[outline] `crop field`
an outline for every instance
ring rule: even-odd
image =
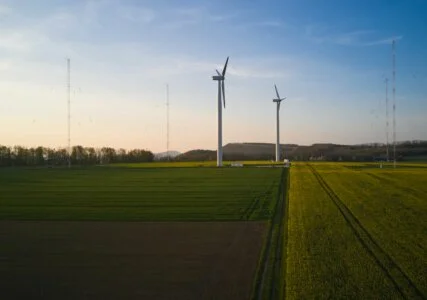
[[[223,299],[426,299],[427,292],[427,163],[402,163],[394,170],[391,164],[365,163],[294,163],[290,169],[257,167],[264,165],[259,161],[245,168],[212,168],[201,163],[158,163],[153,164],[135,164],[65,169],[0,169],[0,259],[1,289],[10,292],[31,291],[35,294],[56,297],[63,291],[75,298],[110,295],[114,297],[138,298]],[[27,289],[20,290],[23,281]]]
[[[146,168],[90,167],[92,168],[54,169],[0,169],[0,219],[21,220],[93,220],[154,221],[259,220],[268,220],[275,205],[281,170],[277,168],[230,168],[226,169],[208,168]]]
[[[284,196],[283,181],[284,168],[235,168],[161,167],[150,167],[138,165],[79,168],[0,168],[0,298],[98,299],[249,299],[256,294],[261,296],[269,293],[280,269],[280,233],[272,230],[271,221],[274,217],[276,227],[280,228],[280,215],[278,211],[278,193]]]
[[[286,293],[288,299],[326,298],[379,299],[425,299],[427,291],[427,170],[422,164],[398,166],[397,170],[385,165],[381,170],[377,164],[364,164],[300,163],[292,167],[289,194],[289,208],[287,248]]]

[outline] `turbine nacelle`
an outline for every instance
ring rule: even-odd
[[[277,86],[275,85],[274,85],[277,98],[272,100],[274,101],[272,102],[276,102],[278,105],[278,109],[280,109],[280,105],[281,101],[285,100],[286,98],[287,97],[283,98],[280,98],[280,96],[278,92]]]
[[[217,74],[217,75],[212,76],[212,79],[219,82],[219,95],[220,99],[222,95],[222,99],[224,107],[225,109],[225,85],[224,83],[226,71],[228,63],[229,57],[227,57],[222,73],[220,73],[217,69],[215,70]],[[221,99],[218,100],[221,101]]]

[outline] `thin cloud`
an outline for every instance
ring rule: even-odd
[[[11,14],[12,13],[12,9],[8,6],[0,4],[0,17],[2,16],[6,16]]]
[[[245,23],[238,25],[237,24],[237,28],[244,29],[260,27],[259,28],[265,27],[263,28],[283,28],[287,27],[286,24],[280,21],[276,20],[265,20],[263,21],[258,21]]]
[[[277,21],[264,21],[256,23],[256,25],[260,26],[273,27],[284,27],[285,24],[283,22]]]
[[[170,16],[169,21],[163,24],[163,27],[170,28],[181,28],[181,27],[193,25],[205,22],[218,23],[225,22],[236,18],[240,16],[240,12],[234,12],[222,14],[217,14],[210,11],[204,7],[189,7],[187,8],[181,8],[175,9],[169,12]]]
[[[152,9],[147,7],[143,7],[132,5],[123,4],[119,2],[115,2],[106,0],[92,0],[87,2],[86,2],[83,8],[82,17],[84,22],[91,25],[99,28],[104,26],[109,20],[105,18],[106,12],[113,12],[114,16],[130,22],[139,23],[149,23],[154,21],[156,17],[156,12]]]
[[[158,61],[162,61],[162,63],[148,68],[147,71],[151,76],[155,76],[161,78],[165,76],[188,74],[203,74],[207,76],[211,75],[215,75],[215,70],[222,71],[224,61],[220,63],[216,62],[201,60],[194,60],[190,58],[177,58],[173,59],[167,58],[158,58]],[[238,78],[268,79],[281,78],[288,78],[289,74],[266,65],[260,65],[254,66],[240,61],[238,66],[236,66],[231,62],[227,70],[227,75]]]
[[[197,20],[189,19],[184,19],[180,20],[176,20],[167,22],[162,24],[161,27],[168,29],[179,29],[183,27],[196,24],[200,21]]]
[[[283,72],[273,70],[263,69],[256,69],[248,67],[230,67],[228,71],[229,74],[233,76],[244,78],[262,78],[267,79],[282,78],[286,76],[287,75]]]
[[[120,6],[118,12],[119,16],[123,18],[132,22],[141,23],[148,23],[152,22],[155,18],[155,13],[152,9],[144,8],[129,6]]]
[[[33,30],[0,30],[0,49],[3,49],[11,51],[24,52],[28,52],[32,50],[36,46],[42,44],[48,40],[47,37]]]
[[[234,19],[240,16],[240,13],[236,12],[234,13],[219,15],[211,15],[209,16],[209,20],[213,22],[223,22],[225,21]]]
[[[392,37],[384,39],[380,39],[375,41],[371,41],[371,42],[364,44],[367,46],[372,46],[379,45],[392,44],[390,43],[394,40],[397,41],[403,39],[403,36],[394,36],[396,37]]]
[[[326,43],[339,45],[344,46],[372,46],[388,44],[393,40],[399,40],[403,38],[402,36],[387,37],[375,38],[371,37],[374,35],[378,35],[376,31],[372,30],[360,30],[343,33],[334,34],[326,33],[321,34],[317,33],[320,31],[322,32],[331,31],[331,28],[324,27],[320,26],[318,29],[316,26],[306,26],[306,37],[311,41],[317,43]]]

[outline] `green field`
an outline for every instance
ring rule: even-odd
[[[76,221],[89,232],[95,232],[89,221],[96,227],[96,221],[103,221],[115,231],[119,221],[139,221],[135,232],[148,232],[137,238],[138,245],[159,243],[156,233],[161,223],[164,239],[154,252],[158,254],[152,264],[154,270],[165,254],[184,277],[188,288],[169,276],[168,281],[183,295],[191,288],[191,282],[207,272],[206,289],[202,296],[194,294],[194,299],[205,297],[227,284],[232,288],[230,299],[238,298],[238,288],[231,282],[238,282],[239,274],[251,272],[244,280],[246,286],[252,280],[252,287],[241,288],[242,293],[252,292],[252,299],[426,299],[427,290],[427,163],[399,163],[395,170],[391,164],[365,163],[294,163],[290,169],[258,167],[271,162],[245,162],[246,168],[214,168],[215,162],[179,163],[158,162],[156,163],[112,165],[87,168],[29,169],[12,168],[0,170],[0,219],[4,222],[27,220],[52,222],[53,232],[48,234],[49,225],[44,224],[43,231],[33,238],[39,254],[46,250],[40,241],[53,241],[57,239],[58,223],[53,221]],[[25,245],[28,234],[18,230],[23,223],[2,223],[11,226],[0,235],[18,245]],[[81,229],[74,231],[75,225],[69,223],[63,232],[81,244]],[[175,232],[176,225],[178,220],[185,230],[186,243]],[[119,247],[116,253],[109,253],[104,257],[119,257],[128,253]],[[200,221],[208,221],[205,237],[200,231]],[[82,254],[69,252],[60,254],[75,260]],[[244,273],[234,272],[226,267],[232,262],[242,267],[233,267]],[[92,257],[104,248],[96,248],[85,255]],[[132,250],[132,243],[124,240],[123,245]],[[14,254],[16,248],[0,247]],[[155,281],[147,270],[146,279]],[[180,252],[167,252],[179,246]],[[216,260],[214,268],[206,262]],[[155,292],[163,291],[160,282]],[[246,265],[250,271],[242,271]]]
[[[275,277],[271,274],[267,280],[262,280],[265,269],[270,274],[281,267],[276,263],[271,263],[272,253],[276,253],[278,235],[274,234],[275,243],[271,244],[267,237],[272,217],[279,223],[276,215],[279,189],[283,195],[283,168],[222,168],[200,167],[196,164],[155,163],[104,166],[85,168],[0,168],[0,289],[13,298],[37,298],[76,299],[92,295],[96,298],[104,298],[113,295],[118,298],[169,299],[173,298],[192,299],[248,299],[251,294],[266,292],[274,285]],[[124,280],[122,273],[133,278]],[[262,281],[262,286],[255,284]]]
[[[214,220],[266,220],[270,217],[276,201],[281,169],[273,168],[153,168],[93,167],[92,168],[54,169],[0,169],[0,219],[15,220],[116,220],[163,221]]]
[[[291,175],[288,247],[286,287],[287,299],[314,298],[350,298],[359,299],[370,298],[423,299],[427,294],[427,170],[419,165],[408,165],[393,169],[389,167],[380,169],[377,164],[336,164],[328,163],[304,164],[293,165]]]

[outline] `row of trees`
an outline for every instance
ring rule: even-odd
[[[89,165],[115,163],[126,163],[149,162],[154,161],[154,155],[151,151],[136,149],[128,151],[124,149],[116,149],[108,147],[96,148],[92,147],[72,146],[71,157],[68,153],[67,149],[63,148],[56,149],[44,147],[27,148],[20,146],[9,147],[0,145],[0,167],[11,166],[54,166],[67,165],[70,159],[73,165]]]

